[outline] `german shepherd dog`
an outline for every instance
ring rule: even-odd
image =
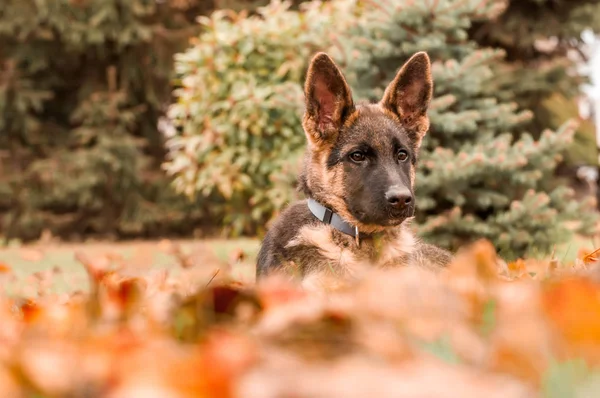
[[[257,279],[274,272],[282,271],[299,276],[306,287],[319,287],[327,277],[356,276],[360,268],[414,265],[430,268],[443,267],[451,261],[452,255],[446,251],[418,240],[412,233],[407,224],[413,218],[415,206],[414,191],[415,170],[420,145],[429,127],[427,112],[433,89],[430,60],[425,52],[416,53],[402,66],[378,103],[354,104],[351,90],[339,68],[327,54],[321,52],[314,56],[308,68],[305,84],[305,110],[303,125],[308,144],[302,172],[299,177],[299,188],[308,199],[296,203],[287,208],[273,224],[264,239],[258,256]]]

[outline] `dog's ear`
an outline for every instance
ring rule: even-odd
[[[393,80],[386,89],[380,104],[387,109],[395,113],[406,126],[415,129],[420,139],[424,136],[429,126],[428,119],[426,115],[428,107],[432,97],[433,89],[433,83],[431,73],[431,66],[429,56],[424,52],[418,52],[411,57],[402,67],[398,72]]]
[[[354,109],[351,90],[341,72],[332,59],[326,54],[321,52],[314,56],[309,66],[305,86],[305,102],[306,108],[303,125],[309,140],[313,143],[318,145],[335,139],[346,118],[351,114]]]

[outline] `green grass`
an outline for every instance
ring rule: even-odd
[[[25,246],[14,244],[0,250],[0,264],[8,265],[12,270],[12,276],[4,281],[4,288],[9,293],[28,285],[29,278],[35,273],[57,268],[61,271],[55,275],[50,291],[62,292],[74,289],[86,290],[88,286],[87,276],[82,264],[77,261],[75,253],[79,251],[92,258],[110,254],[121,256],[128,262],[148,267],[152,269],[167,268],[172,269],[175,273],[180,269],[175,257],[164,250],[159,241],[134,241],[130,242],[109,243],[53,244]],[[259,241],[254,239],[217,240],[194,240],[175,241],[186,255],[195,252],[208,252],[205,262],[201,260],[199,266],[214,267],[218,261],[227,262],[232,252],[236,250],[242,250],[246,256],[244,261],[234,266],[233,271],[234,277],[249,281],[254,279],[254,270],[255,259],[259,249]],[[562,262],[572,262],[581,248],[595,249],[600,242],[594,242],[590,239],[577,236],[571,241],[558,246],[555,251],[555,258]],[[530,255],[536,257],[535,252]]]
[[[592,238],[575,235],[572,240],[564,243],[556,247],[554,257],[560,262],[569,263],[575,260],[580,249],[585,248],[593,250],[599,247],[600,242],[596,242]],[[533,252],[529,253],[528,257],[541,258],[548,258],[548,254],[542,254]]]
[[[50,291],[57,292],[63,292],[69,289],[79,289],[86,290],[88,286],[87,276],[84,267],[76,258],[75,253],[80,251],[90,258],[98,258],[108,254],[120,256],[126,261],[139,266],[146,266],[151,269],[170,268],[176,273],[180,268],[176,258],[165,250],[158,241],[138,241],[134,242],[104,243],[54,244],[23,246],[15,245],[5,248],[0,248],[0,264],[4,264],[10,267],[12,271],[11,277],[4,282],[5,290],[9,293],[28,284],[32,274],[57,268],[61,271],[55,274]],[[255,259],[259,248],[259,241],[252,239],[228,240],[174,241],[186,255],[197,253],[205,253],[197,266],[215,267],[219,261],[227,262],[233,250],[242,250],[246,257],[244,261],[234,266],[233,275],[245,280],[253,279]]]

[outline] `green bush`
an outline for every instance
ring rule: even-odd
[[[338,27],[351,20],[352,15],[332,6],[313,3],[302,13],[289,10],[290,3],[277,1],[258,10],[256,15],[238,14],[221,10],[201,19],[202,33],[189,50],[176,56],[177,88],[174,93],[177,100],[169,110],[169,116],[180,133],[169,139],[170,157],[165,166],[168,173],[175,176],[175,186],[180,191],[210,203],[229,232],[234,234],[260,232],[269,218],[294,197],[293,185],[298,168],[300,150],[306,142],[301,127],[303,99],[302,82],[309,57],[326,41],[333,22]]]

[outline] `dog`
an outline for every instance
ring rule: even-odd
[[[408,227],[415,210],[414,185],[419,148],[429,127],[427,111],[432,97],[433,85],[429,55],[424,52],[415,53],[399,70],[388,86],[379,102],[355,104],[349,85],[335,62],[323,51],[313,57],[307,71],[304,89],[305,97],[305,110],[302,123],[307,140],[307,147],[299,180],[299,188],[307,198],[290,206],[276,219],[264,238],[258,255],[256,275],[258,280],[274,272],[282,272],[299,277],[305,286],[317,287],[325,283],[330,283],[340,277],[356,277],[361,269],[411,265],[439,269],[450,263],[453,254],[445,250],[418,240]]]

